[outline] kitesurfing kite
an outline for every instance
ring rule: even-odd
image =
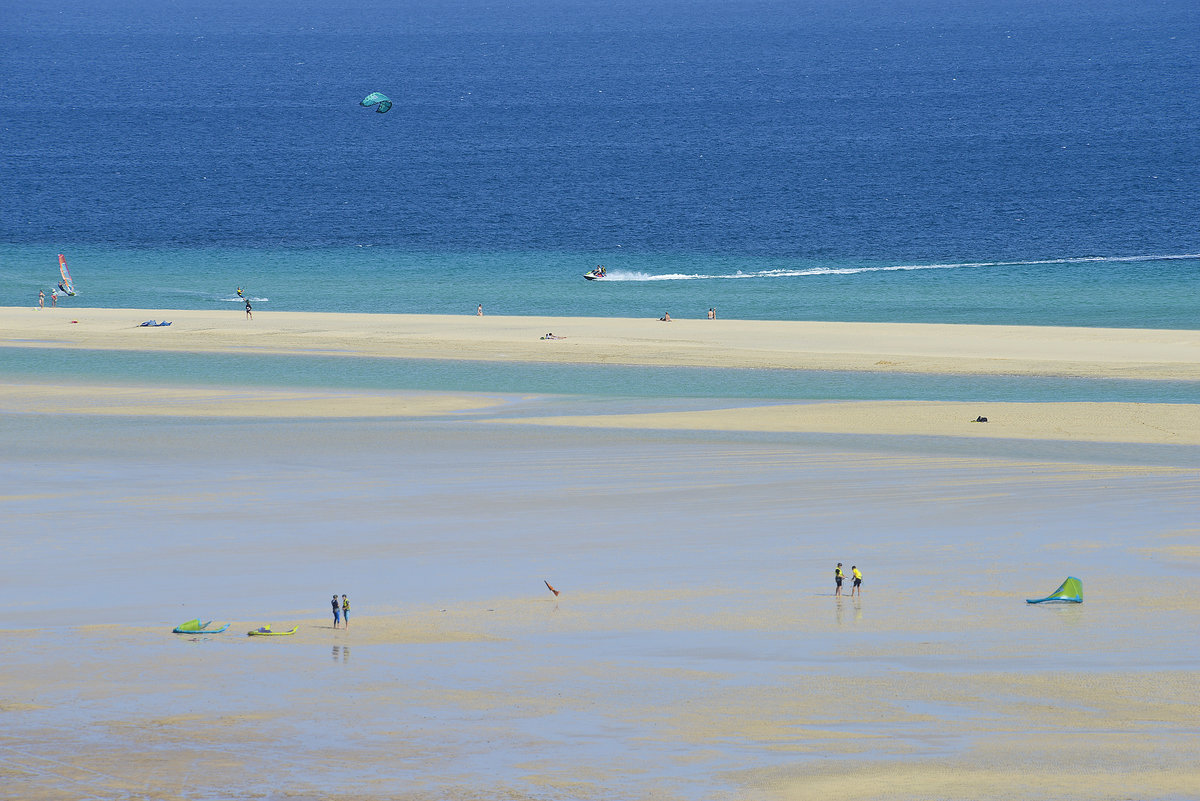
[[[1055,592],[1044,598],[1036,599],[1027,599],[1027,604],[1037,604],[1049,602],[1078,603],[1083,603],[1083,593],[1081,580],[1075,577],[1068,577]]]
[[[556,597],[560,595],[560,591],[559,591],[551,585],[550,586],[549,582],[544,580],[544,582],[547,587]]]
[[[172,633],[195,634],[214,634],[223,632],[229,628],[229,624],[227,623],[216,629],[207,628],[212,625],[212,620],[201,624],[198,618],[176,626]]]
[[[378,92],[373,92],[364,98],[360,103],[362,107],[369,107],[376,104],[375,112],[379,113],[386,113],[392,106],[392,101],[384,95]]]

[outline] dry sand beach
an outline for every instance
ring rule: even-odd
[[[0,798],[539,799],[1068,799],[1190,799],[1199,785],[1200,552],[1197,406],[1189,404],[988,404],[989,423],[970,423],[979,404],[892,402],[753,404],[666,414],[649,409],[590,415],[516,415],[524,399],[483,394],[168,386],[47,378],[0,386],[0,454],[4,659],[0,671]],[[1200,332],[743,322],[328,315],[127,310],[0,310],[0,344],[33,348],[309,352],[450,359],[495,359],[1193,379],[1200,377]],[[1084,580],[1084,605],[1026,606],[1070,574]],[[838,561],[864,569],[864,596],[833,598],[832,568]],[[996,456],[993,441],[1053,443],[1055,458]],[[193,617],[234,623],[222,636],[171,636],[171,627]],[[348,593],[355,606],[350,629],[334,630],[325,614],[331,592]],[[1163,448],[1135,461],[1096,460],[1088,444]],[[244,632],[263,623],[301,626],[296,636],[260,641]],[[929,446],[931,439],[962,443],[953,456]],[[149,318],[173,320],[171,328],[136,329]]]
[[[1200,331],[907,324],[676,319],[668,324],[654,319],[571,318],[418,315],[366,315],[260,311],[249,321],[240,312],[148,309],[38,309],[0,307],[0,342],[10,345],[104,349],[308,353],[419,358],[532,361],[945,373],[951,374],[1058,375],[1187,380],[1200,380]],[[149,319],[172,321],[168,328],[142,328],[138,324]],[[563,339],[542,341],[541,336],[552,332]]]

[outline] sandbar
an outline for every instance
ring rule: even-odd
[[[240,311],[0,307],[0,346],[165,351],[312,354],[431,359],[762,368],[987,375],[1038,375],[1147,379],[1200,380],[1200,330],[1175,330],[792,321],[677,319],[668,323],[656,319],[318,313],[258,310],[251,321]],[[169,327],[140,327],[142,320],[171,320]],[[541,339],[551,331],[561,339]]]
[[[489,393],[376,390],[273,389],[110,384],[99,382],[73,384],[24,380],[0,385],[0,414],[60,414],[147,417],[282,419],[411,418],[454,419],[481,424],[636,430],[826,434],[937,437],[1200,446],[1200,417],[1194,404],[1105,402],[1053,403],[901,401],[847,401],[741,405],[702,410],[633,413],[594,411],[586,415],[567,414],[531,416],[520,411],[524,402],[538,396],[507,396]]]
[[[503,399],[482,393],[384,392],[329,390],[300,390],[132,385],[33,383],[10,383],[0,386],[0,412],[16,413],[194,417],[299,418],[356,418],[452,415],[503,405]]]
[[[901,401],[838,401],[661,413],[595,415],[528,418],[511,421],[518,424],[635,429],[926,436],[1153,444],[1200,445],[1200,415],[1193,404],[1127,403],[1021,403]]]

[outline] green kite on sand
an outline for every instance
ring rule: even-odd
[[[223,632],[229,627],[228,623],[221,627],[216,629],[209,629],[208,627],[213,624],[211,620],[202,624],[198,619],[193,619],[174,628],[172,633],[195,633],[214,634]]]
[[[1046,597],[1039,599],[1027,599],[1027,604],[1037,604],[1047,602],[1082,603],[1083,599],[1082,581],[1075,577],[1068,577],[1055,592]]]

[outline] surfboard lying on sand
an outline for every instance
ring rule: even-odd
[[[298,629],[298,625],[289,630],[283,631],[273,631],[270,624],[258,629],[247,632],[247,636],[282,636],[295,634]]]

